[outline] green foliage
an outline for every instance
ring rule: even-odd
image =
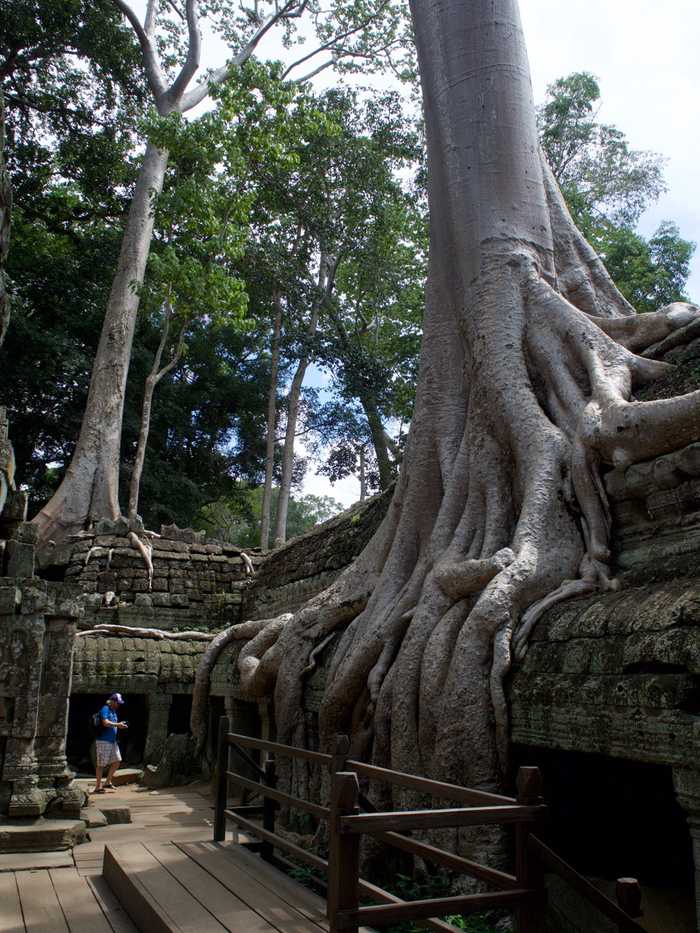
[[[538,111],[541,143],[576,224],[601,256],[618,288],[638,311],[652,311],[674,301],[687,300],[684,290],[695,245],[682,239],[676,224],[663,222],[648,241],[633,229],[641,214],[666,188],[663,178],[663,159],[654,153],[631,150],[622,131],[597,121],[597,113],[600,91],[597,81],[590,73],[573,73],[549,85],[547,101]]]
[[[255,547],[260,545],[260,522],[262,511],[262,488],[237,487],[233,495],[204,506],[197,517],[197,526],[205,530],[212,537],[246,547]],[[342,505],[330,497],[308,494],[301,497],[291,497],[289,503],[287,530],[287,540],[298,537],[342,510]],[[272,522],[275,518],[278,496],[278,489],[273,491],[272,512]]]
[[[661,224],[653,236],[648,240],[626,227],[618,227],[608,224],[601,224],[591,232],[590,241],[604,261],[613,279],[630,303],[640,312],[654,311],[674,301],[687,300],[685,286],[689,273],[690,262],[695,248],[694,244],[681,238],[677,226],[669,221]]]
[[[587,234],[589,225],[601,220],[606,220],[617,225],[634,226],[645,208],[667,190],[663,178],[663,158],[655,153],[631,150],[624,134],[616,127],[598,122],[596,117],[600,91],[597,81],[590,73],[582,72],[559,79],[548,87],[547,101],[538,111],[541,142],[546,155],[578,226]]]

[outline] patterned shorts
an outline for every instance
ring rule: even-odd
[[[119,748],[117,743],[113,742],[96,740],[95,746],[96,748],[96,766],[103,767],[122,760]]]

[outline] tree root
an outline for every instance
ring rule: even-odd
[[[292,615],[286,614],[277,618],[240,623],[232,626],[215,636],[200,661],[195,675],[190,723],[191,732],[196,741],[196,754],[201,756],[207,736],[207,710],[211,673],[224,649],[235,640],[251,640],[246,647],[247,649],[267,627],[288,622]]]
[[[157,640],[170,640],[179,641],[183,640],[209,642],[215,638],[214,634],[196,630],[177,632],[173,632],[157,629],[137,627],[117,624],[105,624],[97,625],[90,629],[78,631],[77,636],[86,636],[103,637],[107,635],[147,638]]]

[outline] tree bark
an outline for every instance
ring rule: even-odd
[[[125,229],[116,275],[112,286],[93,368],[87,403],[79,437],[70,465],[56,493],[34,519],[39,529],[40,547],[50,539],[58,541],[102,518],[117,519],[120,514],[118,487],[122,420],[125,391],[139,301],[138,286],[142,283],[149,252],[154,220],[153,203],[161,192],[169,154],[148,142],[138,178]]]
[[[261,548],[264,552],[269,548],[274,460],[276,436],[276,412],[279,371],[280,343],[282,322],[282,302],[280,293],[276,290],[273,296],[274,318],[271,351],[271,365],[270,386],[268,394],[266,453],[266,470],[262,504],[261,525]]]
[[[516,0],[412,0],[426,121],[431,222],[429,274],[416,406],[399,480],[386,519],[366,549],[335,583],[300,610],[272,643],[247,652],[241,686],[252,696],[274,690],[278,738],[285,743],[305,744],[304,677],[313,648],[334,631],[342,632],[327,674],[319,721],[321,745],[329,749],[337,733],[351,734],[351,753],[396,768],[487,789],[500,787],[507,771],[508,727],[503,682],[514,649],[524,650],[529,629],[523,615],[573,579],[586,588],[610,587],[609,512],[599,471],[601,463],[632,463],[700,439],[700,392],[657,402],[634,402],[631,388],[664,374],[669,368],[632,353],[698,316],[691,307],[635,317],[575,227],[540,155],[525,47]],[[459,847],[480,849],[486,838],[460,836]],[[290,776],[300,790],[310,778],[301,767]],[[394,807],[403,803],[402,792],[394,791]]]
[[[3,344],[9,325],[11,310],[10,298],[7,292],[6,283],[5,265],[9,249],[12,203],[12,191],[9,174],[5,166],[4,154],[5,136],[5,120],[4,97],[0,88],[0,348]]]

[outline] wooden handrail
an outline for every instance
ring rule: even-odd
[[[532,855],[541,861],[544,867],[561,878],[569,884],[583,897],[591,903],[608,919],[617,924],[621,933],[644,933],[644,928],[640,925],[596,887],[579,873],[538,838],[532,834],[528,841],[528,847]]]
[[[328,817],[329,812],[328,808],[277,790],[269,786],[251,780],[235,772],[227,771],[227,777],[232,781],[242,787],[260,794],[265,797],[291,806],[312,814],[321,820]]]
[[[537,768],[520,768],[517,799],[373,766],[348,758],[349,741],[340,736],[334,756],[229,732],[225,716],[219,726],[218,773],[214,839],[224,840],[226,818],[261,841],[261,855],[272,860],[275,847],[328,876],[329,933],[357,933],[360,923],[381,926],[409,919],[437,933],[451,933],[455,928],[439,919],[440,915],[475,912],[496,907],[516,910],[520,933],[538,933],[542,929],[545,903],[544,869],[555,872],[618,926],[619,933],[644,933],[632,917],[639,916],[639,887],[634,879],[618,880],[619,907],[538,839],[544,811],[541,776]],[[389,845],[465,875],[473,876],[500,889],[495,892],[407,902],[359,877],[359,842],[361,834],[368,834]],[[413,830],[508,824],[516,826],[516,874],[507,874],[402,834]],[[269,757],[262,769],[240,749],[249,748],[304,760],[331,770],[332,794],[328,808],[276,789],[275,764]],[[274,833],[275,806],[280,802],[328,821],[330,857],[327,861]],[[410,788],[433,798],[452,800],[466,806],[406,811],[377,812],[359,792],[358,776]],[[263,796],[263,808],[226,808],[228,780]],[[228,749],[232,747],[262,776],[262,784],[228,770]],[[359,892],[373,896],[384,904],[359,907]],[[263,827],[242,815],[262,810]]]
[[[492,885],[502,890],[508,890],[518,887],[516,876],[489,867],[420,841],[394,832],[378,833],[375,837],[378,841],[442,866],[453,872],[476,878]]]
[[[492,825],[502,825],[516,823],[533,822],[538,812],[537,808],[514,805],[510,806],[459,808],[410,811],[396,811],[342,816],[340,820],[340,831],[344,834],[374,834],[392,831],[403,832],[419,829],[453,828],[463,826]]]
[[[382,926],[408,920],[430,917],[433,912],[443,915],[462,913],[475,913],[499,907],[512,908],[529,899],[534,899],[538,893],[527,889],[516,889],[511,891],[503,891],[495,893],[464,895],[406,902],[400,905],[377,905],[361,907],[353,911],[341,911],[339,915],[338,930],[352,929],[361,924]]]
[[[322,753],[261,739],[253,738],[239,734],[228,732],[225,737],[227,745],[238,745],[246,748],[250,748],[314,762],[318,764],[326,765],[330,763],[332,756]]]
[[[353,770],[361,776],[374,780],[401,786],[419,791],[436,798],[458,801],[471,805],[512,805],[516,803],[515,798],[464,787],[398,771],[391,770],[352,759],[346,761],[346,769]]]

